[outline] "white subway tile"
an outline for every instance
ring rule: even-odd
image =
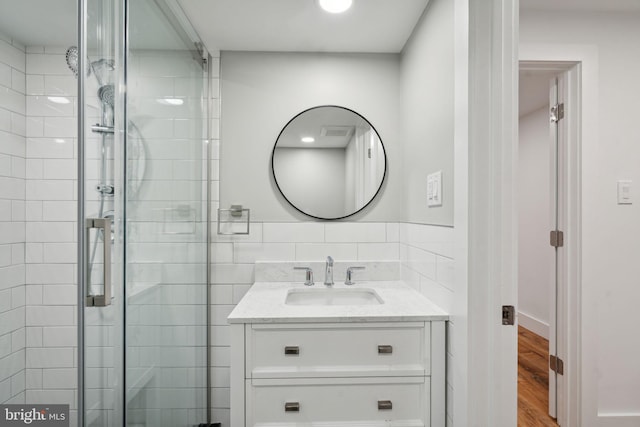
[[[40,201],[27,201],[25,204],[25,221],[30,222],[35,222],[42,221],[43,217],[42,202]]]
[[[44,259],[43,256],[43,243],[26,243],[25,248],[25,262],[30,264],[35,263],[42,263]]]
[[[44,117],[44,137],[63,138],[75,138],[77,135],[77,122],[75,117]]]
[[[0,293],[0,313],[3,313],[8,311],[11,310],[11,289],[7,289],[5,290],[1,290]]]
[[[77,289],[76,285],[57,285],[47,284],[43,286],[43,303],[51,305],[75,305],[77,302]]]
[[[257,261],[291,261],[295,259],[295,245],[291,243],[234,243],[234,261],[237,263],[253,263]]]
[[[452,259],[440,256],[436,257],[436,281],[447,288],[453,291],[454,281],[454,262]]]
[[[323,223],[304,222],[302,223],[264,223],[263,228],[264,242],[298,242],[303,243],[324,242],[325,227]]]
[[[69,404],[70,408],[74,408],[76,400],[75,397],[74,390],[62,390],[58,389],[56,390],[26,390],[26,400],[32,404]]]
[[[70,72],[65,59],[64,54],[53,55],[47,54],[26,54],[26,64],[29,74],[52,75],[57,75],[68,76]]]
[[[42,326],[59,325],[63,326],[70,325],[74,325],[75,321],[75,309],[71,306],[28,306],[26,310],[26,326]]]
[[[211,243],[211,262],[216,264],[223,263],[233,263],[234,243]]]
[[[43,336],[41,327],[26,327],[26,346],[31,348],[32,347],[42,347],[43,343]]]
[[[26,87],[26,83],[25,74],[22,72],[15,69],[13,69],[12,72],[11,81],[12,81],[11,85],[12,89],[24,94],[25,92]]]
[[[4,63],[22,72],[26,72],[25,63],[25,52],[17,47],[8,43],[4,42],[0,42],[0,57]]]
[[[13,309],[24,306],[26,301],[25,291],[25,287],[23,286],[18,286],[20,287],[13,288],[11,293],[12,303],[12,309]]]
[[[12,89],[0,86],[0,108],[16,113],[24,115],[26,114],[26,103],[24,94],[23,94]]]
[[[390,223],[386,223],[387,233],[387,242],[399,242],[400,240],[400,225],[399,223],[389,222]]]
[[[407,223],[401,225],[400,241],[409,245],[440,255],[453,259],[453,228],[418,224]]]
[[[7,244],[5,245],[0,245],[0,267],[4,267],[12,265],[11,245]]]
[[[357,248],[357,244],[347,243],[298,243],[296,246],[296,261],[321,261],[325,260],[327,256],[331,256],[337,260],[356,260],[358,251]]]
[[[42,369],[26,369],[26,389],[42,389]]]
[[[73,283],[74,279],[75,268],[75,264],[27,264],[26,273],[26,280],[28,284],[66,284]]]
[[[20,157],[13,157],[12,160],[12,176],[18,178],[24,179],[25,178],[26,168],[26,162],[24,158]]]
[[[406,265],[420,274],[432,280],[436,280],[436,255],[430,252],[410,246],[406,246],[407,258],[405,262]]]
[[[41,158],[45,159],[54,158],[74,158],[74,147],[72,139],[63,139],[63,142],[56,142],[56,139],[52,138],[34,138],[27,138],[27,146],[26,150],[28,158]]]
[[[75,196],[74,189],[74,184],[72,180],[48,180],[29,180],[26,184],[26,190],[27,200],[73,200]]]
[[[25,119],[25,124],[26,128],[25,133],[28,138],[35,137],[44,137],[44,117],[35,117],[27,116]]]
[[[11,83],[11,72],[12,70],[10,66],[4,63],[0,62],[0,82],[0,86],[5,86],[3,87],[11,88],[12,84]],[[0,56],[0,61],[3,59]]]
[[[25,220],[26,216],[26,203],[22,200],[12,200],[12,218],[13,224],[16,229],[21,229]]]
[[[0,146],[0,153],[9,155],[14,156],[25,157],[26,149],[25,142],[25,138],[22,136],[7,132],[3,131],[0,131],[0,138],[3,142]]]
[[[212,283],[231,284],[252,284],[254,281],[254,264],[217,264],[212,267]]]
[[[77,345],[77,331],[76,327],[62,326],[54,326],[50,327],[42,327],[42,342],[44,347],[73,347]]]
[[[74,242],[74,231],[75,223],[71,222],[32,222],[26,224],[26,231],[27,241],[35,243],[42,242]]]
[[[358,260],[399,260],[399,243],[361,243],[357,245],[358,249]]]
[[[386,223],[330,223],[325,225],[326,230],[325,233],[327,242],[351,242],[355,243],[378,242],[386,242]]]
[[[77,216],[77,203],[74,201],[44,201],[42,206],[43,214],[43,221],[75,221]]]
[[[44,78],[44,94],[51,95],[74,97],[77,95],[77,81],[75,77],[71,75],[65,75],[61,76],[55,75],[46,75]]]
[[[72,159],[49,159],[43,161],[43,177],[47,180],[73,180],[77,177],[76,160]]]
[[[23,243],[19,243],[17,244],[13,244],[11,249],[12,251],[12,264],[14,265],[19,264],[23,264],[25,261],[25,244]]]
[[[445,287],[435,281],[425,277],[421,277],[420,280],[419,291],[425,296],[445,311],[450,312],[453,307],[453,300],[454,296],[452,290]]]
[[[26,98],[26,113],[30,116],[59,117],[72,117],[74,113],[74,107],[70,98],[68,103],[61,103],[53,101],[50,96],[40,95],[28,95]]]
[[[240,302],[240,301],[252,286],[251,284],[237,284],[233,285],[233,304],[236,304]]]
[[[10,113],[11,119],[11,130],[14,134],[22,136],[26,136],[26,117],[22,114],[14,113]]]
[[[77,380],[77,370],[72,368],[66,369],[43,369],[43,389],[75,389]]]
[[[12,114],[16,114],[6,110],[0,109],[0,131],[9,132],[11,132],[11,120]]]
[[[26,95],[45,95],[44,84],[44,76],[40,75],[34,75],[28,74],[26,77]]]
[[[26,331],[25,326],[11,333],[11,351],[16,352],[25,348],[26,346]]]
[[[12,214],[11,210],[12,208],[12,204],[10,200],[0,200],[0,222],[11,221]]]
[[[233,298],[233,285],[212,285],[211,287],[212,297],[211,295],[212,300],[212,304],[216,305],[219,304],[230,304],[234,303]]]

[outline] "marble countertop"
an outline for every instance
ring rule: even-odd
[[[228,317],[228,323],[267,323],[366,322],[432,321],[449,319],[449,315],[424,296],[401,281],[363,281],[351,286],[337,284],[327,290],[364,288],[374,290],[382,300],[382,305],[336,305],[332,306],[314,305],[289,305],[284,303],[290,289],[321,289],[326,287],[320,282],[312,287],[306,287],[302,283],[286,282],[256,282],[238,304]]]

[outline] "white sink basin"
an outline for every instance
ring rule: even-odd
[[[361,288],[353,289],[331,288],[322,288],[318,289],[290,289],[287,293],[285,304],[290,305],[327,306],[346,305],[376,305],[383,304],[383,301],[373,289]]]

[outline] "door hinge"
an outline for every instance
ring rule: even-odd
[[[550,233],[550,245],[557,248],[559,247],[563,247],[564,243],[564,234],[562,231],[558,230],[552,230]]]
[[[563,375],[564,369],[564,363],[561,359],[556,356],[552,355],[550,355],[549,359],[549,363],[550,369],[558,374]]]
[[[513,306],[502,306],[502,325],[514,325],[515,323],[515,307]]]
[[[561,103],[555,105],[551,107],[550,112],[550,120],[552,123],[556,123],[560,120],[564,118],[564,105],[565,104]]]

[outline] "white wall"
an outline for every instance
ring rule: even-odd
[[[548,106],[545,106],[519,118],[518,210],[519,220],[518,308],[519,314],[519,324],[548,339],[549,335],[549,313],[550,293],[552,289],[553,255],[554,249],[549,245],[548,238],[550,227],[550,138],[548,112]],[[547,91],[546,86],[542,91]]]
[[[0,34],[0,403],[25,403],[25,397],[25,210],[25,159],[26,155],[25,126],[25,47]]]
[[[637,338],[637,327],[640,323],[640,312],[637,307],[640,296],[640,263],[636,262],[640,249],[640,202],[636,188],[640,182],[640,129],[638,125],[638,106],[640,59],[640,13],[549,13],[524,10],[521,15],[521,44],[547,44],[551,46],[564,45],[570,54],[573,45],[576,49],[595,48],[597,55],[597,70],[588,72],[597,79],[588,90],[597,94],[596,105],[591,105],[597,112],[583,128],[596,130],[583,135],[582,158],[582,303],[590,309],[582,314],[583,321],[588,318],[581,339],[594,354],[597,367],[583,371],[583,394],[593,398],[583,410],[590,417],[600,416],[602,425],[637,425],[640,420],[640,373],[640,342]],[[632,179],[634,186],[634,205],[617,205],[616,200],[616,182],[620,179]],[[595,418],[588,418],[584,423],[596,423]]]
[[[330,149],[328,148],[318,149],[306,148],[279,148],[275,150],[273,162],[280,189],[291,203],[307,213],[317,217],[334,218],[345,216],[346,188],[346,150],[341,148]]]
[[[431,1],[403,52],[401,64],[401,75],[402,147],[404,159],[403,169],[404,207],[402,219],[411,222],[453,226],[453,191],[454,83],[454,24],[453,1]],[[427,175],[442,170],[442,207],[427,207]]]
[[[310,220],[290,206],[279,194],[273,182],[270,169],[271,150],[281,129],[299,112],[314,106],[332,104],[350,108],[362,115],[374,126],[380,135],[388,156],[388,176],[384,187],[376,201],[354,218],[370,221],[382,221],[397,220],[402,196],[402,168],[399,107],[400,87],[400,64],[398,55],[386,54],[332,54],[221,52],[221,90],[222,94],[221,155],[224,160],[220,172],[221,183],[220,192],[221,208],[237,203],[252,209],[251,216],[258,221]]]

